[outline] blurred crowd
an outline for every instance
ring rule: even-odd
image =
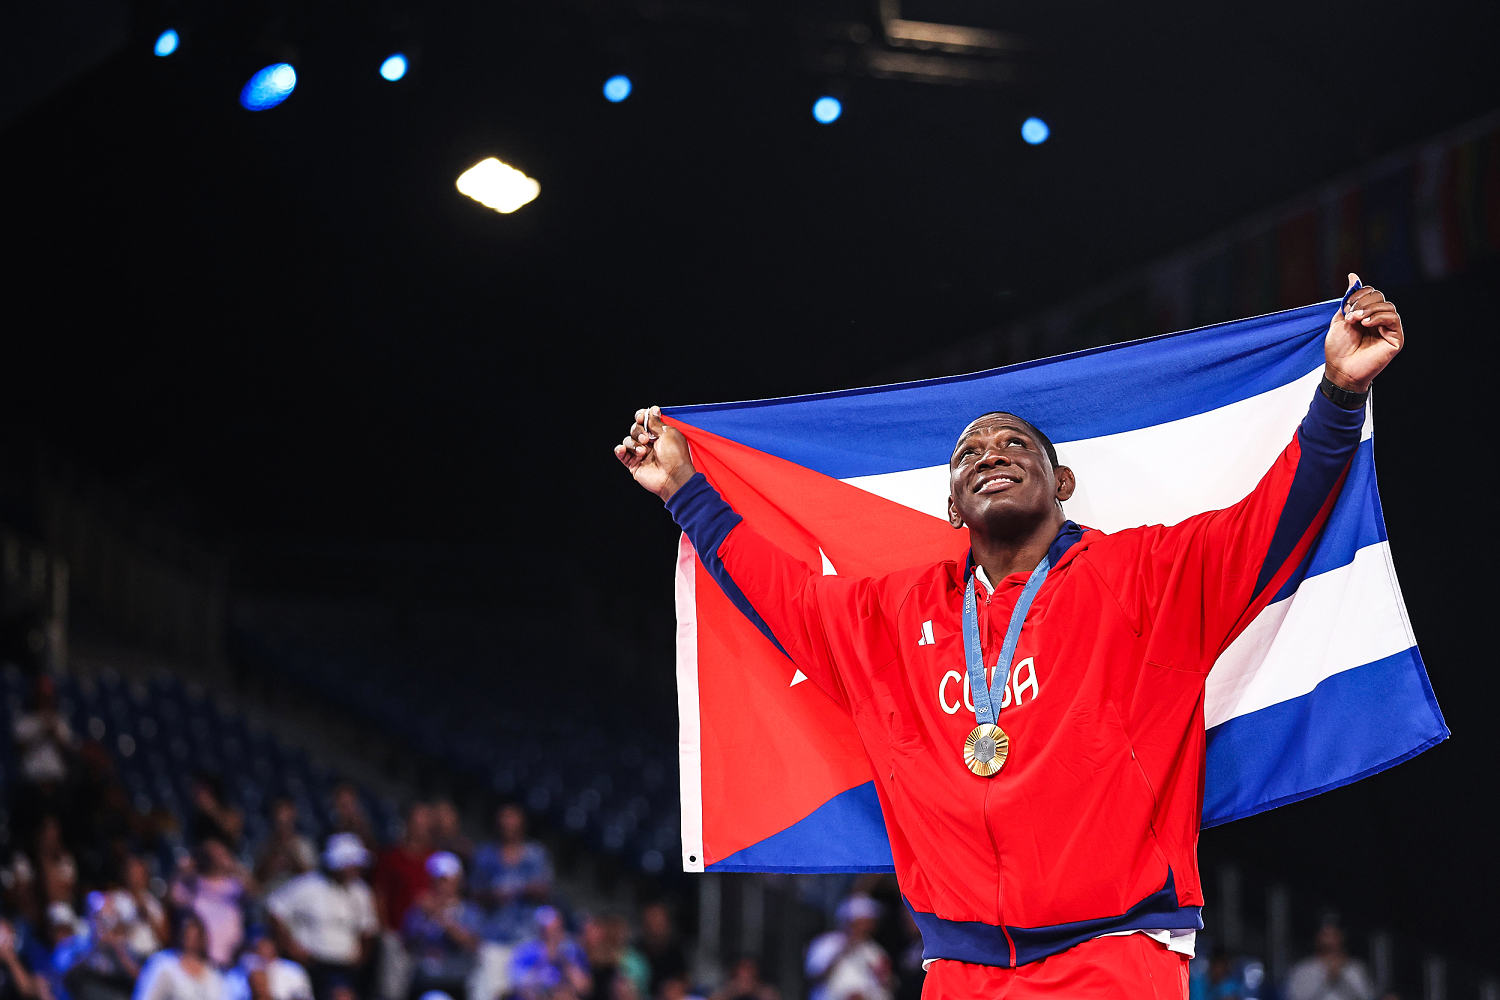
[[[501,1000],[636,1000],[692,996],[688,958],[666,903],[647,904],[638,914],[576,912],[558,895],[549,851],[528,836],[526,814],[517,803],[501,804],[494,813],[492,838],[476,844],[465,834],[455,804],[444,798],[410,803],[394,837],[380,837],[354,785],[336,784],[327,807],[332,829],[320,844],[304,832],[310,825],[291,796],[270,799],[263,822],[248,823],[214,774],[194,775],[190,807],[180,817],[138,810],[119,786],[106,751],[71,731],[42,675],[25,710],[12,720],[14,770],[3,777],[6,811],[0,831],[0,1000]],[[771,1000],[753,961],[742,966],[715,1000],[750,996]]]
[[[495,809],[490,837],[477,844],[466,835],[454,802],[444,798],[411,802],[388,837],[373,824],[356,787],[334,783],[320,824],[328,834],[317,844],[305,832],[313,826],[292,796],[270,798],[263,817],[247,817],[226,795],[218,776],[200,772],[190,782],[189,806],[179,815],[138,808],[120,786],[107,751],[72,732],[42,674],[24,711],[14,716],[0,827],[0,1000],[781,1000],[753,955],[733,958],[716,984],[698,983],[668,902],[652,902],[635,913],[578,911],[557,891],[550,852],[528,834],[526,812],[513,802]],[[916,1000],[923,982],[921,940],[890,876],[852,878],[828,930],[810,940],[803,957],[803,987],[810,1000]],[[1324,922],[1311,954],[1274,985],[1257,959],[1204,948],[1192,965],[1191,1000],[1399,1000],[1393,993],[1378,994],[1366,967],[1348,954],[1337,922]]]

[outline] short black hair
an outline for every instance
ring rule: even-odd
[[[1058,457],[1055,447],[1049,437],[1032,423],[1019,415],[1009,411],[997,411],[985,412],[974,418],[966,425],[966,429],[978,421],[991,416],[1003,416],[1012,418],[1021,424],[1025,430],[1042,445],[1054,469],[1059,465]]]

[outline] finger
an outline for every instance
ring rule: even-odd
[[[1358,310],[1355,315],[1364,322],[1376,317],[1386,316],[1397,312],[1394,304],[1387,301],[1383,301]]]
[[[664,425],[661,418],[661,410],[659,406],[653,406],[648,409],[647,420],[647,430],[653,440],[657,439],[664,428]]]
[[[1399,322],[1399,315],[1394,307],[1385,303],[1381,303],[1369,308],[1356,311],[1348,320],[1352,323],[1357,323],[1366,327],[1380,323],[1389,323],[1394,320]]]
[[[1384,295],[1377,289],[1366,287],[1352,294],[1345,306],[1346,315],[1351,315],[1363,308],[1367,308],[1377,302],[1384,301]]]
[[[623,446],[628,449],[636,456],[643,457],[650,451],[649,446],[640,442],[631,436],[628,436],[621,441]]]

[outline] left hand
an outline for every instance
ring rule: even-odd
[[[1374,379],[1404,346],[1404,333],[1400,316],[1395,307],[1380,291],[1372,287],[1363,287],[1353,294],[1332,321],[1325,342],[1325,374],[1335,385],[1352,392],[1367,392]],[[1354,273],[1349,273],[1350,287],[1359,279]]]

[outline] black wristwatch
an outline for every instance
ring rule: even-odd
[[[1353,392],[1339,387],[1325,375],[1321,379],[1319,388],[1323,395],[1336,405],[1347,410],[1357,410],[1363,408],[1367,400],[1369,394],[1368,390],[1361,392]]]

